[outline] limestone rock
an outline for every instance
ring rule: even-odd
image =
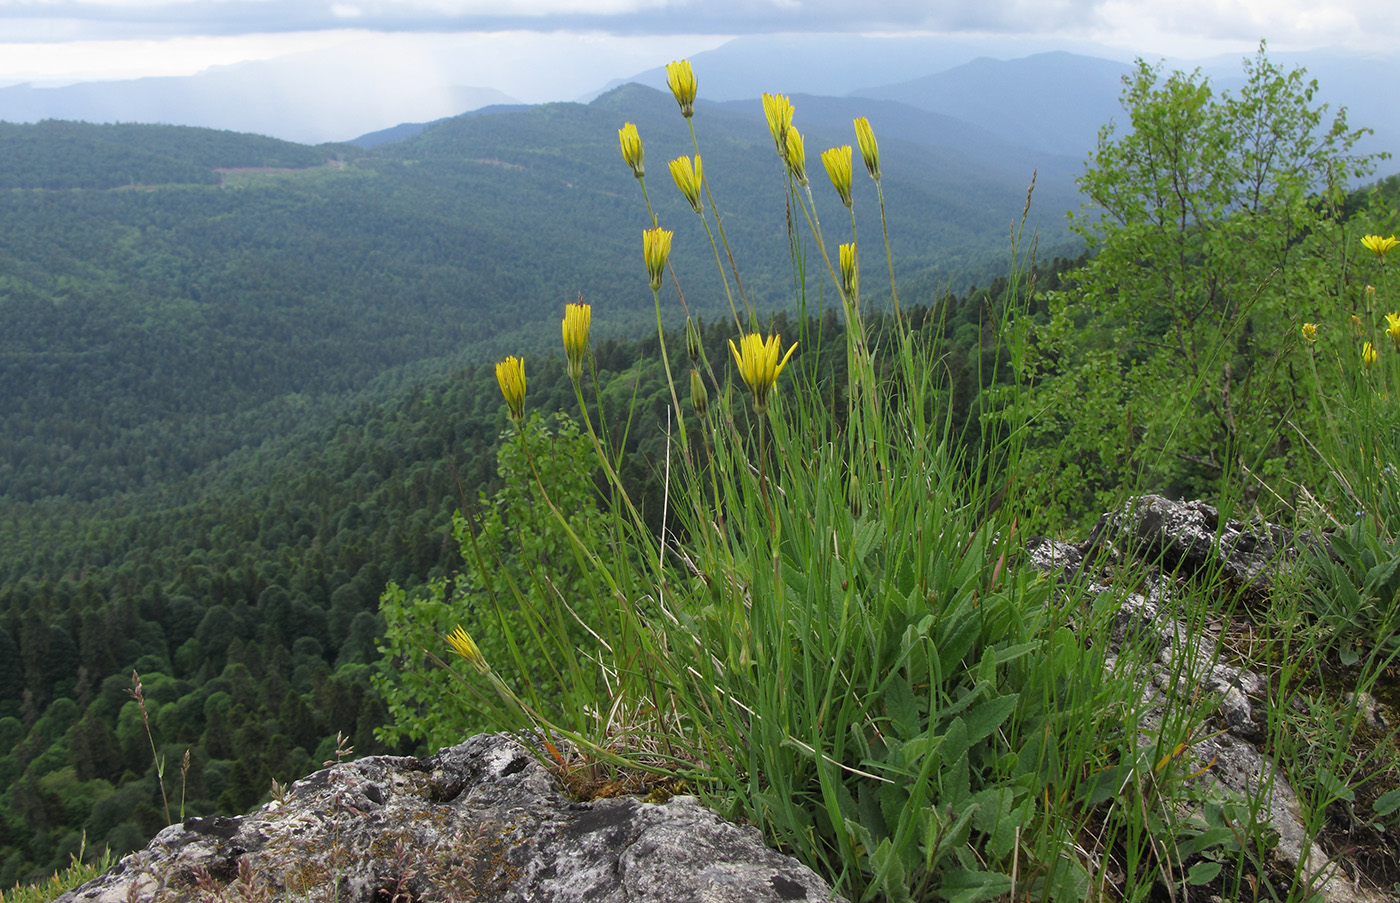
[[[765,846],[758,830],[731,825],[687,795],[655,805],[628,796],[582,803],[567,798],[550,772],[508,735],[479,735],[427,758],[373,757],[329,767],[292,784],[283,797],[244,817],[192,818],[161,831],[146,849],[127,856],[108,873],[58,898],[59,903],[328,900],[352,903],[427,901],[694,903],[771,903],[836,900],[827,885],[809,869]]]

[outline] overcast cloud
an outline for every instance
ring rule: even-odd
[[[1276,51],[1334,46],[1358,53],[1389,51],[1400,45],[1400,4],[1355,0],[984,0],[597,0],[0,0],[0,83],[56,84],[92,79],[191,74],[207,67],[325,49],[375,39],[399,49],[452,34],[482,42],[510,33],[520,59],[485,73],[477,84],[498,88],[523,100],[573,99],[597,64],[616,56],[612,77],[622,76],[634,55],[648,68],[660,57],[700,52],[736,35],[781,32],[892,34],[930,33],[1055,39],[1136,53],[1190,59],[1249,50],[1265,37]],[[587,35],[588,47],[572,48],[561,36]],[[548,61],[530,85],[528,66]]]

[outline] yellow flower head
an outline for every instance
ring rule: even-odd
[[[708,393],[700,374],[693,368],[690,372],[690,387],[692,404],[697,414],[703,418],[707,416],[708,408]]]
[[[858,295],[858,277],[856,247],[854,243],[839,245],[839,266],[842,289],[847,298],[854,302]]]
[[[793,115],[793,107],[787,96],[780,94],[775,95],[764,93],[762,97],[763,108],[772,139],[778,154],[786,160],[786,134],[792,123]]]
[[[689,60],[682,60],[669,62],[666,67],[668,85],[680,107],[683,116],[689,118],[693,116],[693,107],[697,92],[697,84]]]
[[[1393,312],[1386,314],[1386,334],[1390,336],[1399,350],[1400,348],[1400,313]]]
[[[1375,364],[1377,360],[1377,352],[1371,342],[1368,341],[1363,344],[1362,353],[1362,362],[1365,369],[1370,370]]]
[[[739,347],[730,339],[729,344],[740,375],[753,393],[756,411],[761,414],[766,411],[768,393],[797,346],[793,344],[783,357],[779,360],[780,336],[775,334],[765,340],[760,333],[750,333],[741,337]]]
[[[1317,328],[1316,323],[1306,322],[1301,326],[1301,331],[1303,339],[1310,344],[1316,341]]]
[[[691,157],[683,156],[672,161],[669,165],[670,171],[678,188],[697,214],[702,212],[701,190],[703,181],[701,156],[697,155],[692,165]]]
[[[642,142],[636,126],[628,121],[619,131],[619,139],[622,157],[626,163],[631,169],[635,177],[639,179],[644,176],[643,156],[644,152]]]
[[[848,144],[822,152],[821,159],[831,181],[843,203],[848,208],[852,206],[851,186],[852,180],[852,149]]]
[[[471,664],[473,668],[483,675],[487,674],[491,669],[475,642],[464,630],[461,626],[457,625],[455,629],[446,638],[453,651]]]
[[[589,350],[589,335],[591,324],[591,306],[581,302],[567,304],[562,324],[563,342],[568,362],[568,369],[571,379],[576,382],[581,378],[584,360]]]
[[[508,407],[509,417],[518,423],[523,416],[526,382],[522,360],[514,356],[509,356],[496,365],[496,377]]]
[[[878,144],[868,121],[865,117],[859,117],[854,120],[854,126],[858,144],[865,167],[872,178],[878,182],[880,178],[880,158]]]
[[[796,127],[789,127],[786,132],[786,153],[785,157],[789,170],[800,186],[806,186],[808,182],[805,166],[804,140]]]
[[[1363,246],[1374,253],[1383,260],[1388,251],[1396,245],[1400,243],[1393,235],[1389,237],[1382,237],[1378,235],[1367,235],[1360,240]]]
[[[656,291],[660,289],[669,255],[673,232],[660,228],[644,229],[644,260],[648,272],[651,290]]]

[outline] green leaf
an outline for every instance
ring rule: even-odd
[[[1019,694],[1014,693],[985,701],[970,710],[963,718],[967,732],[967,743],[971,745],[987,737],[1001,725],[1015,710]]]
[[[1209,883],[1221,872],[1221,863],[1212,861],[1201,861],[1190,867],[1185,877],[1185,882],[1189,885],[1201,885]]]
[[[946,874],[937,890],[938,894],[946,898],[949,903],[982,903],[1011,892],[1013,886],[1010,876],[1001,873],[958,869]]]
[[[1400,808],[1400,787],[1383,794],[1374,801],[1373,806],[1373,812],[1378,816],[1382,817],[1390,815]]]

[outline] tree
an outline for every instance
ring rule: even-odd
[[[1073,223],[1093,254],[1066,291],[1051,294],[1049,322],[1036,329],[1035,354],[1027,361],[1035,419],[1027,464],[1040,473],[1031,485],[1050,521],[1099,513],[1123,485],[1194,494],[1231,484],[1257,493],[1263,479],[1292,465],[1292,439],[1279,428],[1298,405],[1294,377],[1285,363],[1311,302],[1347,290],[1335,274],[1345,254],[1344,226],[1338,215],[1346,183],[1372,172],[1374,159],[1353,150],[1364,131],[1349,127],[1344,109],[1332,114],[1312,101],[1318,86],[1300,68],[1286,71],[1269,62],[1264,46],[1244,64],[1245,84],[1238,94],[1216,93],[1200,72],[1168,74],[1141,61],[1125,81],[1122,102],[1132,128],[1105,125],[1079,184],[1091,207]]]

